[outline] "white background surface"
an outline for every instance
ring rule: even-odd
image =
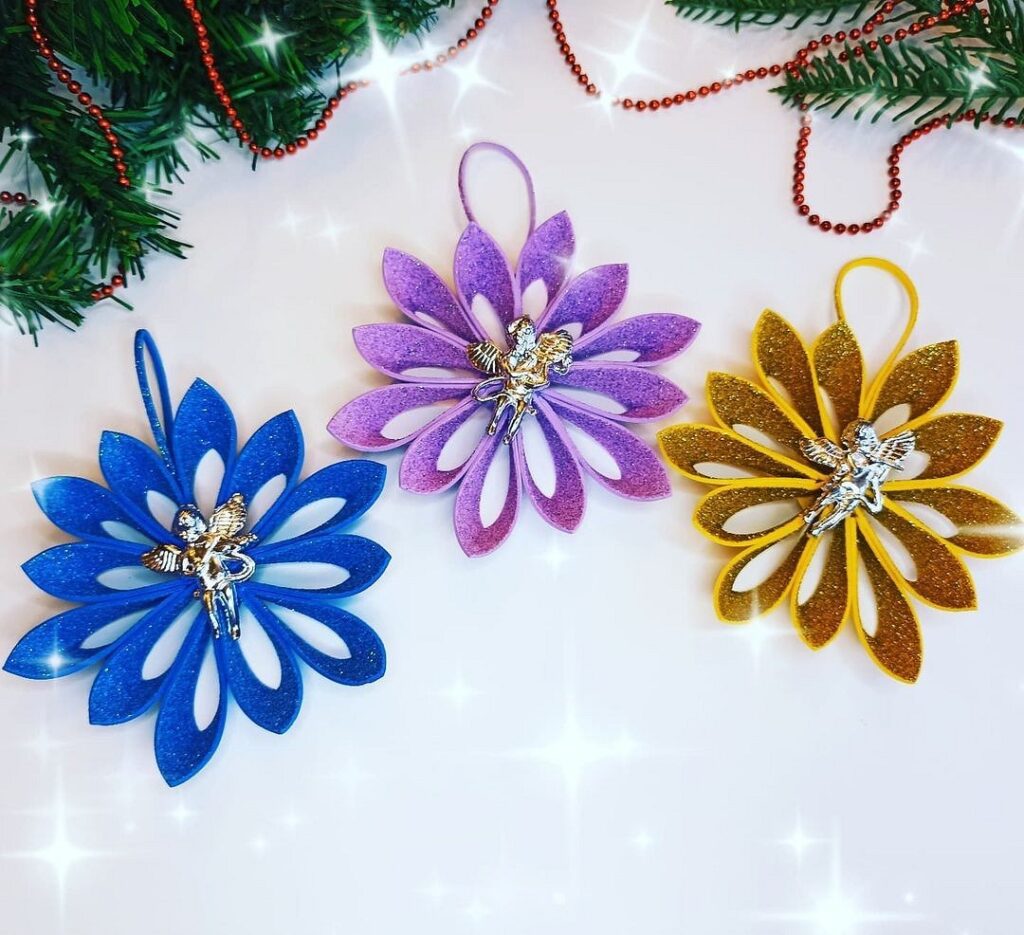
[[[260,732],[235,707],[213,763],[184,788],[166,789],[152,761],[152,716],[114,729],[87,726],[87,674],[50,684],[0,677],[0,931],[15,933],[549,933],[673,935],[1012,935],[1020,930],[1024,867],[1024,635],[1019,604],[1021,559],[973,563],[981,610],[965,617],[920,608],[927,649],[922,680],[911,688],[884,678],[847,630],[819,655],[802,646],[783,611],[740,629],[714,621],[711,582],[729,553],[700,539],[689,519],[700,490],[676,476],[672,500],[638,506],[591,487],[588,515],[575,537],[555,533],[526,507],[510,542],[489,559],[467,561],[451,533],[452,496],[421,498],[397,490],[395,453],[385,495],[359,528],[395,556],[382,582],[349,604],[385,638],[389,673],[369,688],[345,689],[310,675],[300,720],[283,738]],[[759,85],[680,112],[612,115],[580,94],[557,55],[540,0],[505,2],[461,69],[401,82],[391,111],[378,88],[358,94],[307,154],[252,174],[235,153],[193,171],[175,199],[189,260],[154,259],[128,293],[136,311],[99,307],[78,335],[48,329],[39,348],[3,332],[0,652],[61,605],[32,589],[17,565],[62,538],[37,511],[28,484],[51,473],[99,477],[95,454],[101,429],[145,433],[131,362],[131,334],[146,325],[160,341],[176,398],[197,374],[211,380],[233,405],[243,438],[270,415],[294,406],[308,436],[307,473],[347,454],[322,428],[339,404],[382,382],[353,350],[352,325],[396,318],[378,276],[383,247],[399,247],[446,271],[462,224],[454,175],[464,145],[486,137],[511,145],[534,171],[541,218],[566,207],[577,229],[580,267],[625,260],[632,266],[626,314],[674,310],[704,321],[695,346],[664,370],[694,397],[679,418],[704,420],[703,379],[709,368],[751,375],[747,341],[759,311],[770,304],[810,337],[830,323],[832,280],[842,262],[865,251],[905,264],[922,290],[922,320],[911,345],[959,337],[963,377],[948,407],[1006,419],[1002,442],[969,482],[1023,509],[1019,467],[1024,450],[1021,288],[1024,147],[1014,134],[962,129],[916,146],[905,159],[906,203],[898,223],[869,238],[827,237],[808,229],[791,211],[789,174],[798,120]],[[798,44],[786,31],[743,34],[688,23],[646,0],[563,0],[571,40],[595,79],[626,94],[669,90],[784,56]],[[883,160],[894,129],[819,122],[811,152],[809,196],[825,215],[861,219],[883,202]],[[523,226],[519,181],[498,162],[480,157],[472,182],[482,218],[514,252]],[[855,325],[876,356],[891,342],[901,309],[898,290],[863,273],[851,293]],[[445,44],[476,8],[463,3],[434,36]],[[636,74],[593,51],[623,52],[635,39]]]

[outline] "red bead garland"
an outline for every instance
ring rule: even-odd
[[[350,82],[338,88],[328,101],[314,125],[294,140],[275,147],[261,147],[253,141],[221,79],[203,18],[195,0],[181,0],[193,26],[203,65],[212,88],[240,142],[256,157],[264,159],[281,159],[308,147],[309,143],[316,140],[343,101],[360,88],[368,86],[368,81]],[[56,56],[40,27],[37,9],[39,0],[25,0],[27,25],[38,52],[46,61],[50,69],[86,109],[87,115],[95,121],[108,144],[118,185],[127,189],[132,185],[124,161],[125,153],[111,123],[102,110],[72,77],[70,70]],[[448,63],[471,43],[486,26],[500,0],[488,0],[473,24],[456,43],[433,59],[415,63],[400,74],[405,75],[431,71]],[[112,276],[109,284],[103,282],[90,292],[90,296],[95,301],[110,297],[116,289],[126,285],[125,277],[123,273]],[[38,200],[29,198],[24,193],[3,191],[0,195],[0,204],[8,205],[38,207]]]
[[[351,82],[339,87],[330,98],[313,126],[294,140],[272,148],[256,144],[246,126],[239,117],[231,97],[221,79],[203,18],[195,0],[181,0],[193,25],[205,70],[212,89],[242,145],[246,146],[254,157],[265,159],[280,159],[304,149],[324,131],[341,102],[361,88],[369,87],[370,81]],[[433,59],[415,63],[400,74],[405,75],[431,71],[448,63],[472,42],[486,26],[500,0],[488,0],[473,24],[458,41]]]
[[[739,72],[732,77],[659,98],[644,99],[616,98],[611,103],[624,109],[638,112],[655,111],[681,106],[740,85],[780,75],[784,71],[792,77],[799,77],[801,71],[818,66],[815,53],[823,54],[833,43],[861,42],[838,53],[837,58],[844,62],[864,55],[864,46],[874,52],[881,45],[889,46],[965,14],[977,6],[978,0],[957,0],[937,14],[922,16],[908,27],[874,37],[876,30],[885,23],[897,6],[899,0],[888,0],[859,28],[824,35],[805,44],[789,61]],[[937,129],[950,127],[966,120],[1012,128],[1020,125],[1014,120],[1003,120],[970,110],[958,116],[937,117],[907,133],[894,145],[888,158],[889,192],[887,207],[869,220],[857,223],[832,222],[811,211],[804,194],[807,150],[812,130],[808,104],[800,104],[801,124],[795,154],[792,191],[797,212],[818,230],[840,234],[869,233],[882,227],[900,207],[903,192],[899,168],[901,156],[907,147]],[[558,0],[545,0],[555,40],[566,64],[579,84],[584,85],[588,94],[599,96],[600,92],[583,69],[569,43],[558,8]],[[987,10],[979,10],[981,16],[987,16]]]

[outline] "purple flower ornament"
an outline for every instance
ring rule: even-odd
[[[353,331],[357,349],[371,365],[396,382],[366,393],[343,406],[331,420],[328,429],[342,443],[364,452],[406,447],[399,477],[402,489],[426,495],[458,486],[454,516],[456,537],[467,556],[483,556],[502,544],[514,526],[523,492],[546,521],[563,532],[575,532],[584,515],[586,474],[612,492],[628,499],[651,500],[669,496],[667,473],[653,450],[626,427],[631,423],[654,421],[671,414],[686,401],[685,393],[651,368],[678,355],[695,337],[700,323],[681,315],[660,313],[612,321],[626,297],[628,269],[624,264],[601,265],[569,277],[575,235],[564,211],[535,226],[535,197],[528,170],[512,152],[494,143],[477,143],[464,153],[459,172],[460,195],[469,222],[455,249],[453,290],[423,262],[395,249],[384,251],[383,280],[391,299],[411,322],[361,325]],[[482,148],[496,151],[511,160],[526,179],[530,214],[528,235],[514,267],[491,236],[477,223],[465,193],[467,157]],[[482,516],[482,498],[489,473],[496,470],[503,490],[500,509],[491,523]],[[438,406],[447,408],[412,432],[391,429],[408,412]],[[539,282],[544,306],[533,318],[524,312],[524,294]],[[484,299],[495,312],[503,333],[489,337],[479,310]],[[455,435],[475,432],[468,455],[450,464]]]

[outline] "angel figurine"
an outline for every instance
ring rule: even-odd
[[[861,505],[877,515],[883,508],[882,485],[893,470],[903,471],[905,458],[915,449],[916,438],[911,430],[881,441],[872,423],[864,420],[856,420],[845,429],[841,438],[841,446],[826,438],[806,439],[801,443],[801,452],[812,462],[831,469],[833,473],[822,486],[814,503],[802,514],[812,536],[818,536],[838,526]]]
[[[468,347],[468,356],[473,366],[492,376],[479,383],[473,391],[474,398],[481,402],[496,402],[495,409],[487,431],[490,436],[496,434],[503,414],[510,407],[512,414],[503,438],[505,445],[510,444],[520,427],[523,417],[536,411],[532,404],[533,393],[549,387],[549,371],[564,375],[572,364],[573,337],[566,329],[539,334],[531,317],[525,315],[512,321],[506,328],[511,347],[506,353],[493,341],[476,342]]]
[[[236,492],[227,501],[215,508],[208,523],[194,504],[187,504],[180,509],[173,522],[172,531],[184,544],[183,548],[173,544],[161,544],[141,555],[142,564],[153,571],[196,577],[198,584],[195,596],[201,598],[216,639],[226,627],[231,638],[237,640],[240,633],[235,584],[251,577],[256,567],[254,560],[241,550],[256,540],[253,534],[240,535],[247,522],[247,510],[243,496]]]

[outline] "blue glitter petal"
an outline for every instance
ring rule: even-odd
[[[300,672],[290,645],[274,626],[274,620],[259,601],[251,601],[246,604],[267,634],[277,654],[281,671],[281,680],[276,689],[264,684],[252,670],[242,652],[239,642],[231,639],[224,642],[222,656],[225,663],[227,680],[232,694],[245,714],[257,725],[275,733],[283,733],[291,726],[298,714],[302,703],[302,681]]]
[[[249,504],[265,484],[281,474],[285,477],[285,488],[282,496],[292,491],[302,466],[304,450],[303,437],[294,412],[289,411],[278,415],[268,421],[251,436],[239,455],[233,471],[225,475],[218,502],[223,502],[234,493],[241,493]],[[265,515],[273,512],[281,501],[280,497]]]
[[[88,603],[102,599],[128,600],[173,588],[176,583],[175,579],[127,590],[120,590],[108,587],[97,580],[97,576],[116,568],[127,567],[140,569],[140,574],[146,574],[139,559],[148,546],[125,542],[102,544],[90,542],[76,542],[56,546],[36,555],[21,567],[37,587],[53,596],[72,602]],[[156,573],[149,573],[156,579]]]
[[[89,722],[96,725],[112,725],[132,720],[147,711],[156,699],[173,666],[154,678],[146,679],[142,674],[145,662],[157,641],[194,599],[190,582],[183,582],[183,586],[137,622],[118,644],[106,660],[94,680],[89,697]],[[195,614],[200,623],[206,623],[205,613],[196,603]]]
[[[304,601],[281,596],[266,605],[266,610],[273,615],[273,623],[301,659],[317,672],[335,682],[348,685],[360,685],[375,681],[383,676],[386,666],[386,656],[383,643],[375,631],[357,617],[326,602]],[[350,658],[339,658],[323,653],[298,636],[279,615],[274,613],[275,605],[287,608],[317,620],[335,633],[345,642],[350,654]]]
[[[358,459],[335,463],[317,472],[302,482],[290,493],[278,500],[277,506],[256,524],[254,532],[265,539],[301,509],[320,500],[338,498],[346,501],[337,513],[319,525],[304,532],[303,536],[324,533],[338,529],[362,515],[378,498],[384,486],[386,471],[385,466],[374,461]]]
[[[125,510],[109,490],[90,480],[69,476],[59,476],[36,481],[31,487],[37,502],[42,510],[55,526],[70,534],[82,539],[104,542],[121,542],[125,540],[112,535],[103,525],[108,522],[124,524],[141,533],[133,516]]]
[[[237,440],[235,423],[232,412],[220,394],[204,381],[196,379],[180,402],[171,432],[171,446],[181,487],[185,502],[195,502],[194,483],[197,466],[209,450],[219,453],[225,467],[225,477],[230,477],[233,470]]]
[[[54,616],[33,628],[13,648],[3,668],[10,673],[33,679],[54,679],[74,673],[102,659],[116,648],[132,631],[138,622],[117,639],[107,644],[83,649],[82,644],[104,627],[166,599],[151,594],[140,599],[132,595],[121,601],[105,601],[69,610]]]
[[[176,480],[163,461],[151,448],[130,435],[107,431],[102,434],[99,450],[100,467],[112,494],[135,519],[139,528],[154,538],[167,540],[168,531],[161,526],[150,511],[147,495],[151,489],[179,505],[185,499]]]
[[[268,544],[251,550],[251,554],[257,564],[256,574],[252,580],[243,584],[241,588],[250,588],[271,600],[282,594],[296,599],[345,596],[361,592],[374,583],[384,571],[390,560],[390,555],[376,542],[359,536],[327,534]],[[261,570],[276,563],[317,564],[331,565],[348,571],[348,577],[336,585],[320,588],[285,587],[260,582]]]
[[[225,673],[220,647],[225,640],[212,641],[212,631],[204,616],[194,623],[176,660],[167,676],[155,731],[155,750],[158,767],[168,785],[176,786],[190,779],[208,762],[220,742],[226,718],[227,692]],[[213,721],[201,730],[195,720],[194,703],[198,680],[205,654],[211,642],[218,657],[216,666],[219,684],[218,706]]]

